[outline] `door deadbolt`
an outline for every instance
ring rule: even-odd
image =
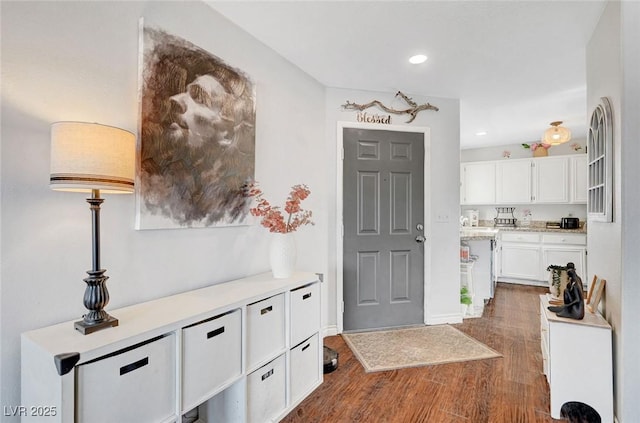
[[[416,225],[416,229],[420,231],[422,231],[424,228],[423,224],[419,223]]]

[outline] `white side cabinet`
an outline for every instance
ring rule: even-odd
[[[540,295],[540,306],[541,349],[543,358],[543,371],[549,384],[550,394],[550,410],[552,418],[560,420],[560,409],[565,402],[576,401],[584,403],[592,407],[599,413],[603,423],[613,423],[613,384],[611,327],[599,313],[591,313],[586,309],[584,319],[580,320],[559,317],[547,309],[549,305],[547,295]]]
[[[270,273],[241,279],[111,311],[121,321],[118,327],[83,335],[76,331],[72,321],[23,333],[21,339],[22,404],[29,409],[43,408],[43,416],[31,413],[22,421],[73,423],[116,422],[181,423],[185,415],[198,415],[198,423],[229,422],[275,422],[280,420],[322,383],[322,359],[320,285],[316,274],[298,273],[287,279],[273,279]]]

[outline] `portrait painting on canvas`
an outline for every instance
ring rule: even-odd
[[[136,227],[140,229],[183,228],[239,225],[243,224],[248,214],[249,202],[243,191],[245,184],[253,179],[255,155],[255,86],[251,79],[241,71],[226,64],[223,60],[185,40],[159,29],[141,24],[140,119],[136,197],[137,201]]]

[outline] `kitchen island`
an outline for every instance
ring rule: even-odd
[[[473,265],[471,275],[473,282],[473,316],[481,316],[484,308],[484,304],[493,298],[497,279],[497,239],[499,232],[497,228],[479,227],[461,227],[460,234],[461,243],[469,246],[469,252],[470,256],[473,260]]]

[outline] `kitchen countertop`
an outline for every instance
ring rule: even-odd
[[[556,233],[567,233],[586,234],[587,232],[585,225],[578,229],[570,229],[548,228],[540,224],[536,225],[511,227],[496,227],[490,226],[468,227],[460,227],[460,238],[462,241],[477,240],[492,240],[501,232],[533,232]]]
[[[516,227],[500,227],[499,230],[502,231],[515,231],[538,232],[565,233],[571,233],[586,234],[587,232],[586,228],[583,227],[578,229],[566,229],[554,228],[538,227],[530,226],[532,227],[522,226]]]
[[[465,241],[474,240],[494,240],[499,232],[499,228],[485,227],[465,227],[460,229],[460,239]]]

